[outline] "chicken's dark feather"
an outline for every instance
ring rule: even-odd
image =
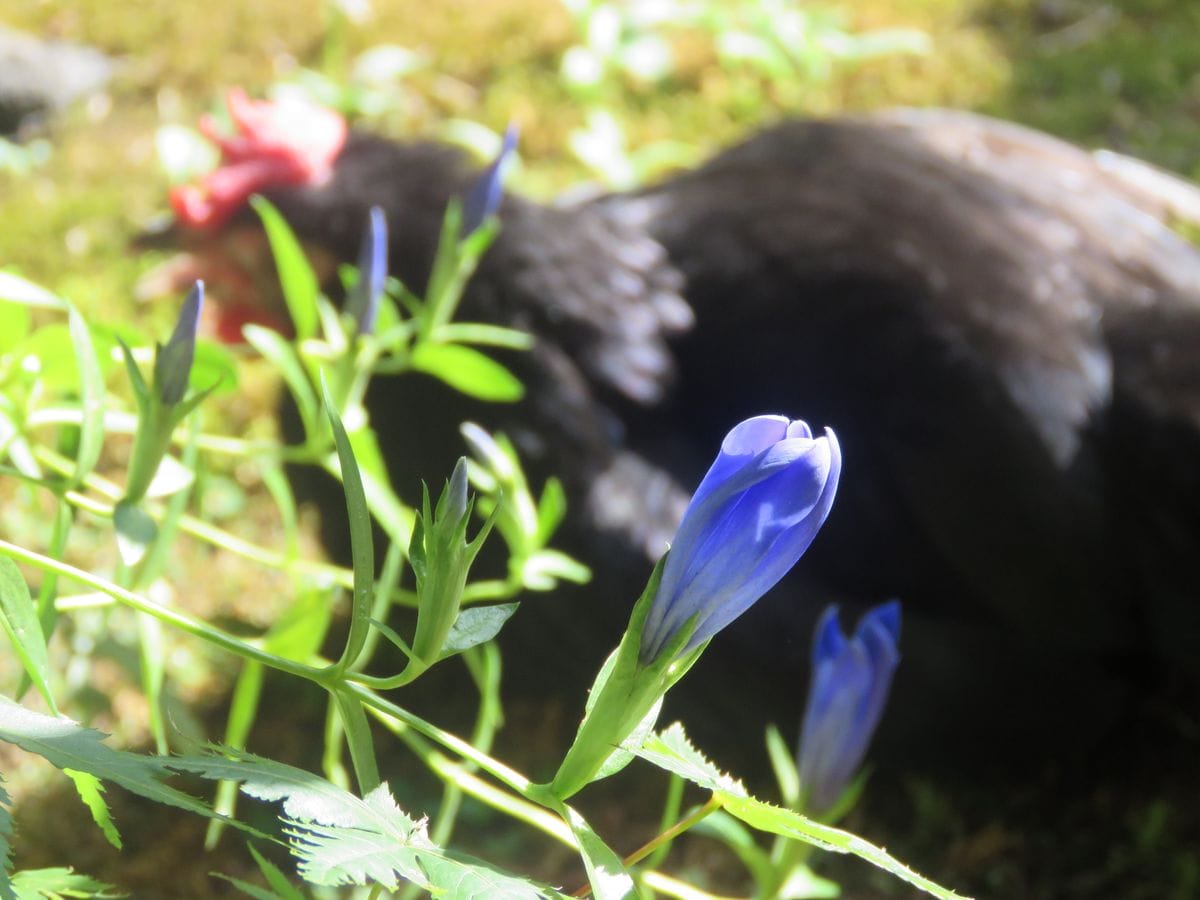
[[[369,401],[403,489],[438,473],[459,450],[456,423],[469,416],[514,435],[538,474],[563,473],[577,518],[572,547],[601,562],[595,609],[564,616],[560,646],[568,647],[583,618],[616,626],[728,426],[751,414],[780,411],[838,431],[846,457],[841,489],[831,520],[794,577],[733,629],[729,647],[742,646],[776,678],[793,678],[801,667],[814,609],[830,598],[859,604],[899,596],[906,603],[906,658],[896,689],[936,694],[942,709],[982,709],[986,683],[1036,703],[1040,685],[1075,686],[1082,717],[1107,703],[1110,676],[1149,659],[1200,672],[1200,455],[1200,251],[1170,230],[1165,218],[1200,206],[1196,188],[1137,163],[1093,156],[1045,135],[982,117],[943,111],[901,111],[857,118],[784,123],[659,186],[559,208],[506,197],[500,234],[466,293],[461,316],[529,329],[537,338],[533,351],[504,357],[529,387],[526,401],[510,408],[472,404],[422,380],[376,384]],[[419,292],[427,277],[446,201],[465,192],[474,174],[453,150],[355,135],[323,186],[269,192],[302,236],[352,261],[367,209],[377,203],[389,216],[393,271]],[[604,648],[615,641],[615,630],[579,638],[577,645]],[[1047,716],[1073,701],[1041,697]]]

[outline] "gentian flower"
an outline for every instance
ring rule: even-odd
[[[634,610],[624,637],[597,677],[577,736],[548,788],[553,797],[565,800],[593,780],[618,770],[632,755],[625,741],[639,742],[652,726],[665,693],[694,665],[709,638],[743,612],[788,572],[812,541],[830,510],[840,473],[840,449],[832,431],[816,439],[806,423],[773,415],[751,418],[734,427],[724,439],[719,455],[693,496],[668,555],[659,562]]]
[[[383,292],[388,268],[388,235],[386,219],[380,207],[374,205],[370,211],[357,262],[358,279],[347,300],[346,308],[357,324],[359,334],[370,334],[373,330],[379,302]]]
[[[506,131],[500,152],[490,165],[483,171],[464,198],[461,235],[465,237],[479,228],[488,217],[493,215],[498,211],[502,197],[502,176],[507,161],[515,150],[518,132],[515,124],[510,124]]]
[[[204,296],[204,281],[197,280],[186,298],[172,334],[166,345],[160,345],[156,353],[154,367],[154,383],[162,404],[167,407],[175,406],[182,400],[186,391],[194,358],[197,332]]]
[[[695,630],[677,655],[689,653],[739,616],[790,570],[812,541],[831,509],[841,468],[841,451],[832,430],[815,439],[807,423],[774,414],[744,420],[727,434],[717,458],[693,496],[668,554],[661,580],[641,634],[640,659],[645,665],[653,661],[691,622]]]
[[[861,617],[852,637],[847,638],[840,626],[837,606],[828,606],[818,622],[814,637],[811,679],[797,760],[801,787],[809,809],[819,812],[829,809],[837,800],[859,766],[884,710],[894,670],[899,660],[900,604],[896,600],[872,608]]]

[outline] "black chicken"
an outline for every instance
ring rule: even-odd
[[[729,710],[744,708],[748,689],[779,717],[798,716],[811,620],[829,599],[857,605],[898,596],[905,602],[904,656],[894,701],[914,729],[951,743],[974,728],[988,740],[1025,729],[1043,742],[1052,723],[1061,734],[1105,719],[1129,681],[1200,667],[1200,251],[1172,229],[1172,221],[1200,221],[1200,189],[1127,157],[1086,152],[1024,128],[959,112],[902,110],[873,115],[781,124],[654,188],[559,207],[506,197],[500,234],[468,289],[461,316],[524,328],[537,336],[533,351],[506,359],[528,386],[527,400],[510,407],[476,405],[421,377],[377,383],[369,400],[402,487],[437,475],[461,449],[457,422],[470,417],[512,435],[535,471],[564,474],[574,510],[573,546],[599,573],[586,610],[557,606],[558,647],[582,649],[572,685],[584,686],[615,637],[632,600],[727,427],[752,413],[781,412],[836,429],[845,453],[842,485],[831,519],[795,575],[713,645],[727,659],[698,667],[691,698]],[[268,195],[308,244],[336,260],[353,261],[369,206],[380,205],[388,216],[394,274],[418,289],[426,282],[445,204],[476,177],[460,153],[440,145],[403,145],[352,131],[314,172],[245,180],[209,224],[186,237],[198,259],[222,257],[254,217],[237,208],[252,189]],[[523,617],[545,638],[546,616]]]

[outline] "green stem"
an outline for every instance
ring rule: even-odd
[[[114,584],[68,564],[55,560],[0,539],[0,553],[31,565],[43,571],[69,578],[103,593],[135,611],[145,613],[186,633],[199,638],[246,659],[258,661],[271,668],[323,685],[322,670],[271,653],[177,610],[162,606],[134,592]]]
[[[333,689],[332,693],[336,702],[343,726],[361,796],[365,796],[377,787],[381,782],[368,722],[362,702],[340,689]]]
[[[670,824],[678,818],[681,807],[685,784],[685,780],[678,775],[671,773],[665,802],[659,828],[660,832],[664,832],[669,828]],[[654,868],[659,866],[669,852],[672,842],[668,840],[660,844],[647,861],[647,867]]]
[[[705,804],[686,817],[667,829],[624,859],[625,866],[632,866],[654,853],[660,847],[666,845],[712,813],[721,808],[723,800],[714,792]]]

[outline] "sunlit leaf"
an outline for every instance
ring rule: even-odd
[[[663,731],[648,738],[636,752],[638,756],[715,794],[721,801],[721,808],[754,829],[802,841],[827,851],[854,854],[941,900],[962,900],[959,895],[918,874],[882,849],[855,835],[810,819],[792,810],[775,806],[751,797],[742,784],[720,770],[689,742],[681,724],[677,722]]]
[[[102,782],[93,774],[64,767],[63,771],[73,782],[81,800],[88,808],[94,820],[110,844],[117,849],[122,849],[122,841],[103,796],[104,788]]]
[[[0,557],[0,620],[26,673],[51,710],[57,711],[48,680],[49,664],[46,643],[35,605],[25,580],[15,562],[8,557]]]
[[[462,393],[490,402],[515,402],[523,396],[524,390],[519,380],[502,365],[481,353],[468,347],[451,344],[422,343],[417,346],[411,357],[411,364],[414,369],[435,376]]]
[[[257,195],[251,198],[250,202],[262,221],[272,249],[285,301],[290,314],[297,339],[301,341],[316,336],[318,319],[317,300],[319,289],[315,274],[294,233],[277,209],[263,197]]]
[[[518,608],[519,603],[506,603],[492,605],[467,607],[461,611],[452,626],[442,647],[440,658],[445,658],[493,639]]]
[[[93,900],[115,900],[127,896],[114,887],[91,877],[74,872],[68,868],[44,868],[17,872],[12,876],[12,884],[17,900]]]
[[[144,556],[157,535],[158,527],[152,518],[138,505],[122,501],[114,507],[113,519],[118,545],[118,550],[124,563],[129,566],[136,565]]]
[[[99,459],[104,439],[104,408],[105,388],[103,375],[96,349],[89,330],[81,315],[72,307],[69,311],[68,328],[78,366],[81,419],[79,442],[76,457],[76,469],[73,481],[78,486],[89,475]]]

